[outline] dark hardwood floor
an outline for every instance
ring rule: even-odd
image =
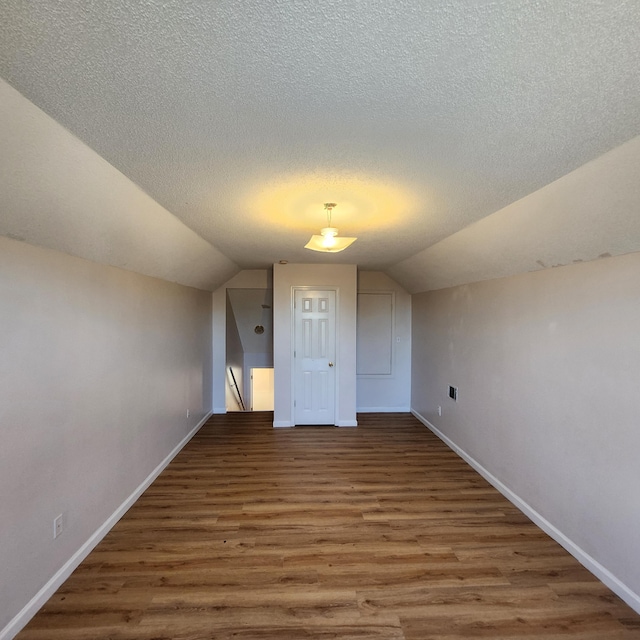
[[[358,429],[312,427],[272,430],[272,413],[247,413],[213,417],[18,636],[19,640],[54,640],[339,639],[455,640],[460,638],[622,640],[640,639],[640,617],[514,507],[410,414],[360,414]]]

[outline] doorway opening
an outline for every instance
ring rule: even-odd
[[[265,389],[264,374],[258,370],[273,369],[273,290],[265,288],[229,288],[226,293],[226,408],[227,412],[244,411],[273,410],[273,377],[271,373],[271,409],[257,408],[268,404],[268,393]],[[258,372],[258,403],[254,402],[254,370]]]

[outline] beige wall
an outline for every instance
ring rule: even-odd
[[[391,338],[392,360],[391,374],[387,376],[379,375],[357,375],[357,412],[373,412],[408,411],[410,406],[411,384],[411,296],[397,283],[382,272],[366,271],[358,271],[358,293],[368,293],[391,292],[393,296],[393,330]],[[358,343],[363,344],[373,344],[388,337],[373,335],[358,335]]]
[[[640,378],[640,252],[597,261],[414,295],[412,303],[412,407],[427,421],[522,505],[593,571],[640,611],[640,462],[640,408],[638,382]],[[447,396],[448,384],[459,386],[459,400],[456,404]]]
[[[44,601],[36,601],[18,616],[22,609],[61,568],[70,566],[99,529],[194,429],[211,408],[211,294],[0,237],[0,423],[3,435],[0,450],[0,575],[0,636],[11,621],[19,627]],[[63,513],[64,532],[53,540],[53,519]]]

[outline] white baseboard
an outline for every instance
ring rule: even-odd
[[[424,417],[416,411],[411,409],[412,414],[472,467],[547,534],[557,542],[635,611],[640,614],[640,596],[630,589],[612,573],[581,548],[510,489]]]
[[[273,428],[292,428],[296,426],[292,422],[288,421],[273,421]],[[357,420],[350,420],[348,421],[340,421],[334,426],[341,427],[357,427]]]
[[[23,628],[79,565],[89,554],[166,467],[213,414],[208,413],[200,421],[112,514],[50,579],[46,583],[11,621],[0,631],[0,640],[12,640]]]
[[[410,407],[359,407],[356,409],[357,413],[406,413],[410,412]]]

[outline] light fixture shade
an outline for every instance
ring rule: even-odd
[[[354,237],[338,237],[335,235],[330,236],[326,235],[313,235],[309,241],[304,247],[308,249],[321,252],[338,252],[342,251],[351,245],[358,238]]]
[[[321,252],[329,252],[333,253],[342,251],[351,245],[358,238],[354,237],[338,237],[339,230],[335,227],[331,226],[331,215],[333,208],[337,206],[336,203],[325,203],[324,207],[327,212],[328,227],[322,228],[319,235],[313,235],[309,241],[304,247],[308,249]]]

